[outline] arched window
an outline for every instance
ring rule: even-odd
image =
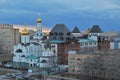
[[[25,57],[25,55],[20,56],[23,57]]]
[[[41,63],[47,63],[47,61],[46,60],[42,60]]]
[[[22,50],[21,49],[17,49],[16,52],[17,53],[22,53]]]

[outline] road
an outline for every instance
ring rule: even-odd
[[[21,71],[20,70],[16,70],[4,68],[0,68],[0,80],[17,80],[15,78],[9,79],[4,79],[1,77],[8,73],[20,73]],[[23,73],[24,76],[31,76],[32,74],[33,73],[29,74]],[[40,79],[36,79],[34,80],[38,80]]]
[[[66,77],[61,77],[58,75],[52,75],[48,76],[46,80],[54,80],[58,79],[71,80],[79,80],[81,79],[77,79]]]

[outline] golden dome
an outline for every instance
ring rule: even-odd
[[[43,21],[40,19],[40,13],[38,13],[38,17],[37,22],[40,23]]]
[[[41,23],[42,21],[39,17],[37,20],[38,23]]]
[[[29,35],[29,31],[25,28],[24,28],[21,33],[23,35]]]

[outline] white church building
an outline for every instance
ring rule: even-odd
[[[14,50],[13,63],[16,68],[22,68],[37,67],[44,68],[42,67],[46,68],[55,66],[57,61],[53,59],[56,59],[57,55],[56,56],[55,50],[51,49],[50,45],[47,40],[45,40],[43,41],[44,36],[45,36],[43,32],[42,33],[42,28],[41,24],[42,20],[41,21],[40,16],[37,20],[37,25],[36,29],[37,29],[35,34],[32,41],[31,39],[30,41],[30,37],[29,32],[25,27],[22,31],[21,34],[21,42],[19,44],[15,45],[14,46]]]

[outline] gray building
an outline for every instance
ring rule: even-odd
[[[67,25],[61,24],[56,24],[54,28],[51,30],[49,38],[51,40],[57,40],[66,41],[64,42],[71,40],[72,35],[70,30],[65,26]]]

